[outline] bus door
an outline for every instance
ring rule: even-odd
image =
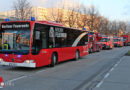
[[[95,39],[96,41],[95,37],[96,38],[94,33],[93,38],[93,50],[95,53],[96,49],[95,51],[96,47],[96,42]]]
[[[48,27],[45,27],[41,25],[41,26],[41,28],[39,27],[40,25],[38,24],[36,24],[34,31],[34,32],[31,48],[31,53],[33,54],[33,58],[37,61],[38,65],[45,65],[49,64],[48,51],[49,46],[48,45],[48,35],[47,30],[48,32]]]

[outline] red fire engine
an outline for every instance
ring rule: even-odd
[[[109,36],[103,36],[101,40],[102,45],[103,49],[112,49],[114,47],[113,42],[113,37]]]
[[[130,34],[126,35],[121,35],[122,38],[123,36],[123,41],[125,46],[130,45]]]
[[[102,35],[98,33],[90,32],[89,32],[88,36],[89,34],[89,44],[88,42],[89,53],[96,52],[96,51],[100,51],[102,48],[102,43],[100,43],[101,38],[102,40]]]
[[[114,46],[117,47],[124,46],[123,42],[123,38],[121,37],[116,37],[112,38],[114,39]]]

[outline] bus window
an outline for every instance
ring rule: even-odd
[[[80,41],[78,44],[78,46],[83,46],[88,44],[88,35],[85,35]]]
[[[42,41],[42,48],[47,48],[47,37],[45,32],[41,32],[41,35],[42,39],[41,37]]]

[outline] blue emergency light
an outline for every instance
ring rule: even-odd
[[[35,21],[35,17],[31,17],[31,21]]]
[[[8,54],[5,54],[6,57],[8,57]]]
[[[9,18],[6,18],[5,21],[8,22],[9,20]]]
[[[19,55],[17,57],[19,58],[23,55]]]
[[[83,28],[83,30],[86,30],[86,28]]]

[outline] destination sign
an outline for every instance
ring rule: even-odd
[[[30,23],[28,22],[16,22],[14,23],[2,23],[1,25],[1,29],[7,30],[8,29],[30,29]]]

